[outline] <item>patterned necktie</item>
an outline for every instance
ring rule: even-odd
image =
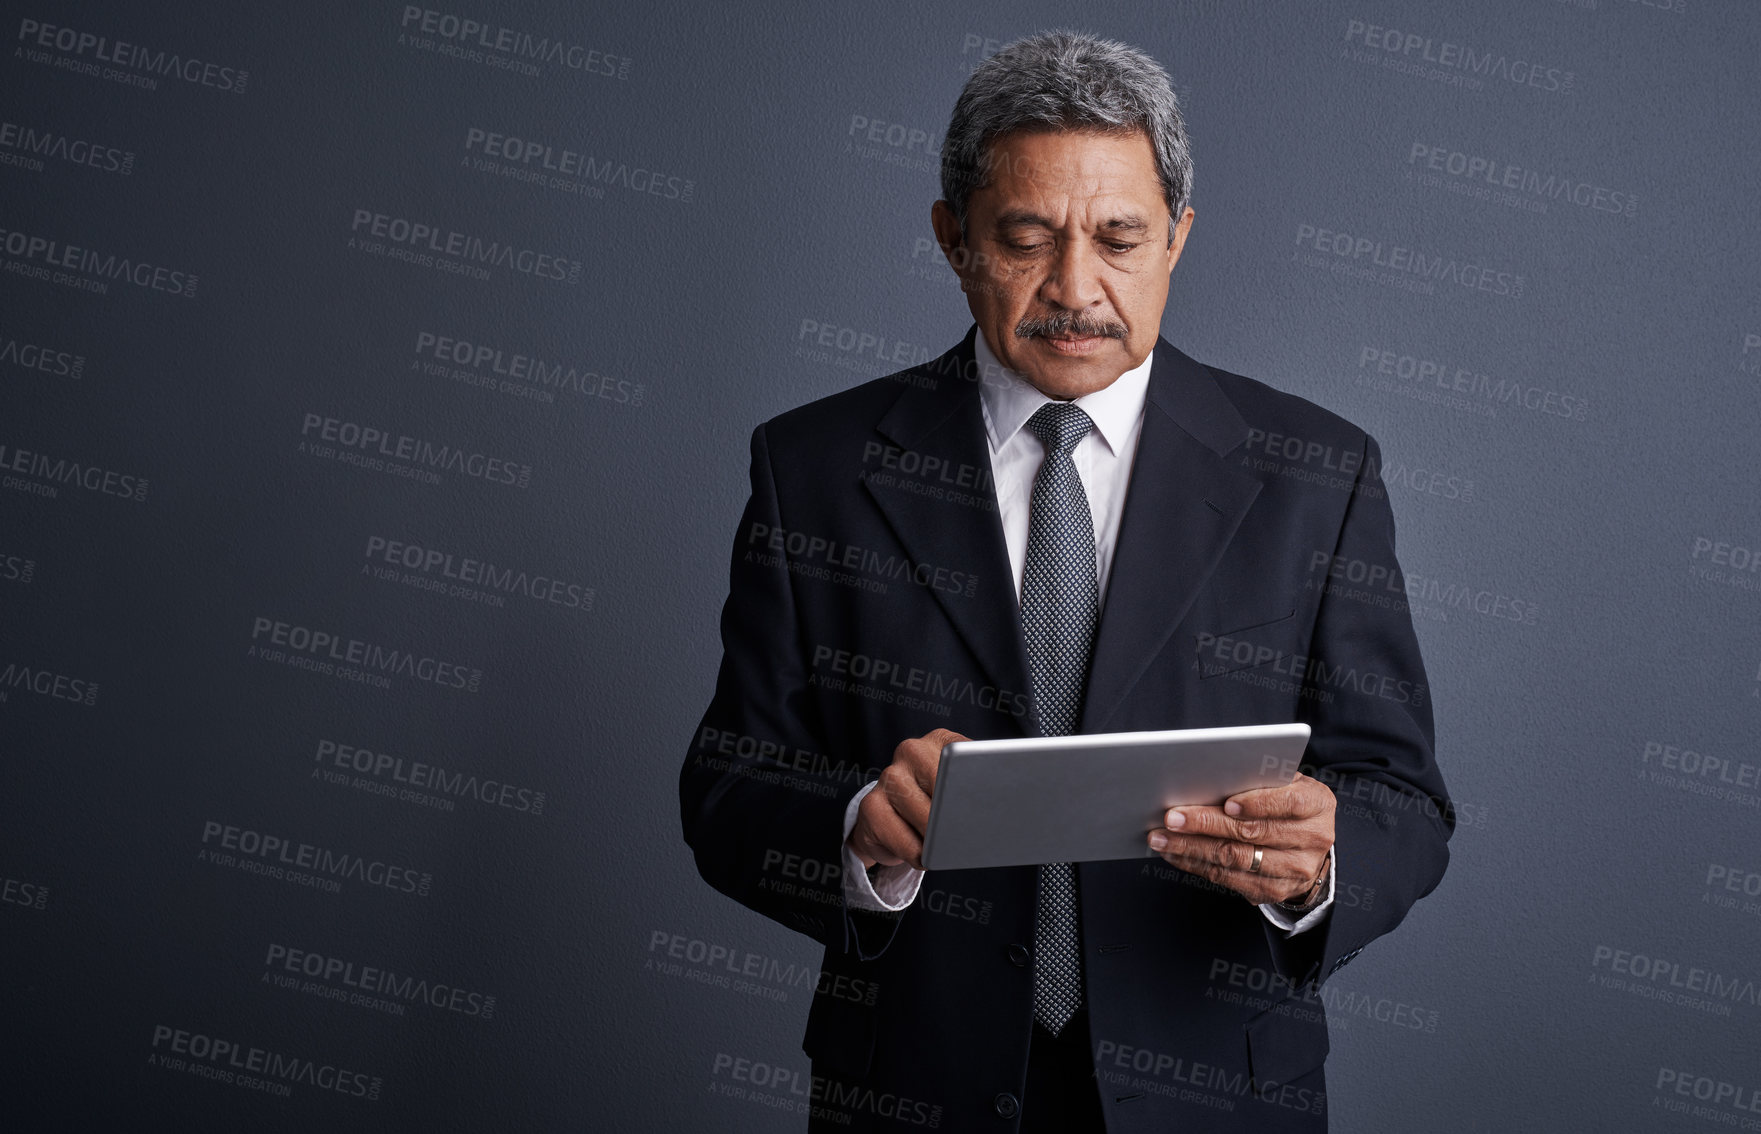
[[[1021,622],[1042,735],[1071,735],[1078,726],[1100,607],[1093,525],[1085,488],[1070,456],[1073,448],[1094,426],[1090,418],[1071,402],[1051,402],[1039,408],[1026,425],[1046,447],[1046,455],[1033,483],[1021,593]],[[1057,1036],[1082,1004],[1082,986],[1075,872],[1071,862],[1044,864],[1039,873],[1034,958],[1034,1017]]]

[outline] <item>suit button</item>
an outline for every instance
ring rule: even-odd
[[[1021,944],[1015,943],[1008,946],[1006,952],[1011,963],[1018,967],[1026,967],[1030,959],[1030,953],[1027,947]]]
[[[1012,1094],[1005,1092],[997,1095],[994,1100],[994,1109],[997,1115],[1006,1119],[1015,1117],[1019,1112],[1018,1100]]]

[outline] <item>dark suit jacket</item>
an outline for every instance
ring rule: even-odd
[[[1108,1130],[1325,1130],[1328,1035],[1321,984],[1440,882],[1454,820],[1434,758],[1431,701],[1395,555],[1395,530],[1374,440],[1347,421],[1304,400],[1196,362],[1159,338],[1082,716],[1081,733],[1306,721],[1313,729],[1304,767],[1338,794],[1336,902],[1321,926],[1291,937],[1238,896],[1152,858],[1078,866],[1086,998]],[[680,773],[683,830],[704,879],[737,901],[826,946],[803,1046],[813,1063],[814,1129],[1013,1130],[1018,1122],[1030,1036],[1035,867],[927,873],[917,900],[900,916],[847,909],[839,876],[845,804],[905,740],[944,726],[973,738],[1037,735],[1014,589],[993,491],[973,353],[975,326],[958,346],[934,361],[799,407],[756,428],[751,441],[751,494],[735,541],[717,688]]]

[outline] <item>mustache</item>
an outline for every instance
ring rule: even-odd
[[[1083,337],[1098,336],[1123,341],[1126,337],[1126,328],[1118,322],[1068,311],[1064,311],[1045,316],[1025,316],[1016,326],[1015,333],[1020,339],[1040,336],[1069,337]]]

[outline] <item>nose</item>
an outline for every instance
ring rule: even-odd
[[[1104,297],[1099,278],[1101,258],[1087,240],[1067,240],[1062,242],[1052,263],[1050,273],[1039,289],[1039,297],[1046,303],[1079,313],[1100,303]]]

